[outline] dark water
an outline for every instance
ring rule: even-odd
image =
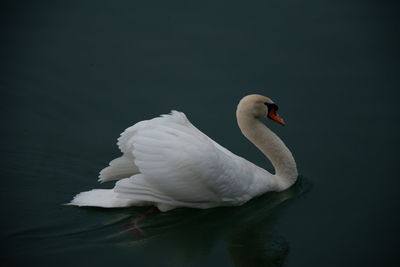
[[[398,153],[399,149],[399,33],[398,10],[394,1],[212,1],[194,3],[159,1],[1,1],[0,81],[1,111],[1,218],[0,234],[2,246],[1,260],[9,266],[107,266],[111,265],[156,266],[397,266],[399,207]],[[133,220],[147,210],[143,208],[107,210],[64,206],[76,193],[93,188],[111,188],[112,184],[98,185],[96,181],[99,170],[120,153],[114,143],[120,132],[135,122],[177,109],[184,112],[195,125],[223,146],[257,164],[271,170],[271,164],[239,133],[234,114],[238,100],[248,93],[259,93],[269,96],[278,104],[288,126],[269,125],[293,151],[301,176],[298,183],[287,192],[267,194],[238,208],[221,208],[206,210],[180,209],[152,216],[141,223],[144,237],[133,226]]]

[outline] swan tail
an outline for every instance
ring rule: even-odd
[[[98,181],[103,182],[111,181],[114,180],[118,180],[129,177],[137,173],[139,173],[139,171],[138,167],[134,164],[133,159],[129,158],[126,156],[122,156],[120,157],[115,159],[110,162],[108,167],[105,168],[100,171],[99,177]]]
[[[95,207],[110,208],[126,207],[131,206],[144,206],[155,205],[162,211],[166,211],[175,208],[175,201],[158,190],[151,185],[147,183],[143,174],[138,174],[128,178],[122,179],[118,181],[113,189],[95,189],[77,194],[67,205]]]
[[[94,189],[89,191],[78,193],[71,201],[71,202],[66,204],[66,205],[94,207],[111,208],[126,207],[134,205],[140,206],[142,203],[128,199],[119,198],[117,193],[112,189]]]

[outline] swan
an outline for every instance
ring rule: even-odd
[[[123,155],[111,161],[109,166],[100,171],[99,182],[117,180],[113,189],[95,189],[77,194],[68,205],[101,207],[108,208],[135,206],[156,206],[160,211],[164,212],[180,207],[186,207],[206,209],[221,206],[236,206],[241,205],[251,199],[270,191],[282,191],[290,187],[296,181],[298,174],[295,161],[290,151],[279,137],[263,124],[259,119],[265,117],[284,125],[283,119],[276,113],[278,107],[270,98],[260,95],[248,95],[241,99],[237,107],[236,115],[238,125],[243,135],[265,154],[274,167],[276,174],[272,174],[241,157],[234,154],[214,141],[191,124],[184,113],[176,111],[150,120],[141,121],[126,129],[119,138],[117,143]]]

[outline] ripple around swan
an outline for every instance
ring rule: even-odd
[[[277,266],[284,262],[289,250],[288,242],[273,229],[280,213],[289,203],[305,194],[312,186],[305,178],[300,176],[296,184],[289,189],[280,193],[270,192],[250,201],[239,207],[225,207],[203,210],[184,208],[177,209],[166,213],[152,214],[138,224],[144,235],[142,235],[134,225],[134,220],[146,211],[148,207],[138,207],[115,209],[87,208],[80,209],[68,206],[60,207],[65,215],[76,216],[67,225],[63,219],[62,224],[46,225],[21,231],[9,236],[11,240],[18,241],[24,244],[25,252],[20,251],[21,255],[38,250],[45,250],[54,255],[68,251],[68,253],[82,249],[120,249],[133,252],[144,251],[157,251],[157,259],[166,259],[173,255],[172,265],[184,265],[199,262],[216,248],[224,251],[231,262],[238,266]]]

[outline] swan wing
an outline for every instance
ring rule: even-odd
[[[138,195],[142,194],[142,200],[160,202],[172,205],[199,207],[207,207],[219,205],[223,203],[232,204],[245,202],[254,195],[253,190],[255,175],[259,168],[242,158],[235,155],[219,145],[192,125],[183,113],[172,110],[172,113],[150,120],[141,122],[127,129],[120,139],[118,144],[121,150],[132,157],[141,174],[119,181],[114,190],[121,193],[121,197],[141,200]]]
[[[147,125],[149,121],[145,120],[137,123],[130,127],[125,130],[118,139],[117,145],[123,154],[122,156],[112,160],[107,167],[101,170],[99,174],[99,182],[105,182],[113,180],[118,180],[126,178],[139,173],[139,169],[134,162],[134,157],[132,153],[131,153],[133,148],[131,140],[132,136]]]

